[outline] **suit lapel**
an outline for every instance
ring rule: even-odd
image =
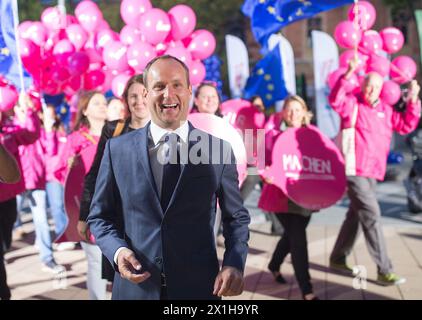
[[[153,192],[154,197],[154,201],[157,207],[159,207],[161,215],[164,215],[161,209],[160,200],[154,178],[152,172],[149,158],[148,145],[148,139],[149,123],[147,126],[137,132],[139,133],[135,137],[135,141],[134,141],[136,153],[138,161],[144,169],[146,179],[147,179]]]

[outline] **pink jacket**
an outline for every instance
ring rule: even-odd
[[[56,167],[54,171],[54,175],[60,183],[64,184],[68,171],[68,161],[74,156],[80,153],[84,149],[89,146],[93,144],[98,144],[99,139],[100,137],[89,134],[89,130],[86,128],[82,128],[70,134],[67,139],[66,143],[60,152],[58,156],[58,161]],[[91,141],[87,136],[87,135],[93,138],[94,141]]]
[[[340,115],[342,129],[351,127],[351,121],[353,108],[357,103],[358,107],[358,111],[355,134],[355,151],[353,158],[356,165],[356,176],[360,176],[374,178],[378,180],[383,180],[385,175],[387,159],[393,130],[397,131],[400,134],[407,134],[414,130],[417,126],[420,117],[421,109],[421,104],[419,100],[417,103],[408,102],[404,112],[397,112],[392,107],[381,100],[374,108],[363,101],[361,95],[348,95],[344,89],[345,81],[341,76],[328,97],[331,107]]]
[[[36,189],[45,189],[46,179],[46,170],[47,158],[52,156],[55,150],[57,142],[55,140],[55,135],[53,131],[48,133],[41,127],[40,136],[34,144],[19,146],[19,152],[21,160],[23,174],[25,183],[25,187],[27,190]]]
[[[60,131],[55,131],[51,132],[52,136],[46,141],[46,145],[49,151],[45,156],[46,182],[57,181],[56,177],[55,177],[54,173],[58,165],[60,154],[64,151],[62,151],[66,145],[67,141],[67,137],[65,133]]]
[[[39,135],[40,127],[40,123],[36,114],[29,110],[27,116],[25,123],[20,126],[12,123],[12,121],[2,123],[0,127],[0,141],[10,153],[14,155],[18,162],[21,172],[23,172],[19,153],[19,145],[29,145],[35,142]],[[0,202],[4,202],[13,198],[17,195],[25,191],[25,185],[24,174],[21,179],[17,184],[4,184],[0,182]]]

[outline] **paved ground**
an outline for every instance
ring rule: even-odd
[[[369,256],[362,235],[358,240],[349,262],[366,269],[367,277],[364,281],[332,273],[327,267],[328,258],[347,208],[347,200],[342,201],[333,207],[315,214],[308,228],[308,236],[311,273],[316,294],[322,299],[334,300],[343,299],[365,300],[370,299],[390,299],[399,300],[422,299],[422,214],[414,215],[407,212],[405,192],[401,181],[379,184],[378,193],[383,212],[383,222],[388,251],[397,272],[408,279],[402,286],[382,287],[375,284],[376,270]],[[85,255],[81,249],[59,252],[55,254],[58,262],[66,266],[67,271],[64,277],[58,278],[41,271],[36,249],[32,246],[34,237],[32,224],[29,220],[24,226],[29,235],[22,241],[14,241],[12,250],[6,254],[8,277],[13,299],[88,299],[85,283],[86,267]],[[283,266],[282,271],[289,284],[281,285],[274,282],[271,275],[266,269],[272,250],[280,237],[269,234],[270,226],[256,206],[259,190],[255,190],[246,203],[252,215],[250,248],[245,275],[246,287],[240,299],[300,299],[301,295],[296,282],[289,256]],[[409,158],[403,167],[402,179],[407,172]],[[219,251],[220,258],[223,250],[220,246]]]

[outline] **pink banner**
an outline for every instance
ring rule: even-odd
[[[192,113],[194,114],[189,114],[188,119],[192,124],[193,126],[210,134],[216,137],[224,140],[230,143],[232,147],[237,163],[237,169],[239,177],[239,183],[241,184],[246,177],[247,173],[246,169],[247,165],[246,152],[244,144],[242,138],[235,128],[231,125],[225,120],[217,116],[203,113]]]
[[[91,167],[97,149],[97,145],[90,145],[90,146],[82,150],[80,154],[75,156],[73,164],[66,177],[64,189],[64,204],[66,213],[68,217],[68,223],[65,232],[55,242],[73,241],[76,242],[82,240],[77,231],[77,224],[79,220],[79,214],[81,197],[84,184],[84,180],[85,176]]]
[[[333,142],[325,136],[314,126],[296,128],[291,128],[287,130],[278,137],[274,145],[272,156],[272,164],[264,171],[263,176],[277,186],[294,202],[305,208],[316,210],[328,207],[334,204],[343,196],[346,186],[346,180],[344,162],[343,158],[340,152]]]

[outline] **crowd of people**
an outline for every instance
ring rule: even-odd
[[[128,82],[121,99],[113,98],[108,102],[100,91],[81,92],[78,98],[78,113],[71,133],[66,133],[51,104],[37,111],[28,96],[22,96],[14,109],[0,114],[0,299],[10,299],[3,254],[10,248],[13,229],[17,234],[22,228],[20,214],[23,202],[29,203],[35,230],[35,241],[43,270],[58,273],[65,269],[54,259],[53,244],[70,225],[64,207],[64,182],[82,151],[96,145],[94,160],[86,170],[78,224],[72,227],[77,229],[88,264],[87,285],[90,299],[106,299],[107,281],[113,282],[112,299],[217,299],[242,293],[244,285],[243,275],[248,247],[250,217],[243,203],[256,186],[262,189],[258,207],[268,214],[281,236],[268,265],[276,285],[284,285],[286,281],[281,272],[282,263],[290,252],[296,278],[304,300],[316,300],[310,277],[306,228],[314,211],[302,207],[293,201],[268,179],[250,173],[239,188],[234,154],[227,143],[195,128],[187,120],[188,114],[198,112],[222,117],[220,96],[214,84],[205,81],[196,88],[193,99],[188,69],[182,61],[170,56],[159,56],[146,65],[143,75],[135,75]],[[352,249],[360,228],[362,227],[369,252],[378,270],[377,281],[383,285],[403,284],[405,280],[394,272],[387,252],[380,219],[381,211],[375,195],[376,182],[384,177],[392,133],[408,134],[415,129],[420,117],[419,85],[414,81],[410,81],[406,109],[400,113],[379,99],[383,79],[374,72],[368,74],[360,93],[347,93],[344,85],[357,68],[356,62],[352,60],[345,75],[339,78],[329,97],[330,105],[340,116],[342,129],[354,129],[354,147],[350,155],[343,150],[346,161],[347,187],[350,205],[330,258],[329,267],[351,275],[353,270],[346,260]],[[285,130],[309,126],[312,115],[304,99],[295,95],[285,99],[283,110],[267,117],[265,148],[267,165],[271,164],[274,142]],[[221,162],[196,163],[189,158],[183,162],[183,150],[194,150],[199,141],[208,141],[212,147],[200,159],[211,159],[218,150]],[[220,267],[216,251],[216,237],[224,236],[224,256]],[[265,108],[259,96],[251,98],[251,106],[264,114]],[[54,225],[54,235],[50,231],[48,206]],[[192,139],[193,131],[200,139]]]

